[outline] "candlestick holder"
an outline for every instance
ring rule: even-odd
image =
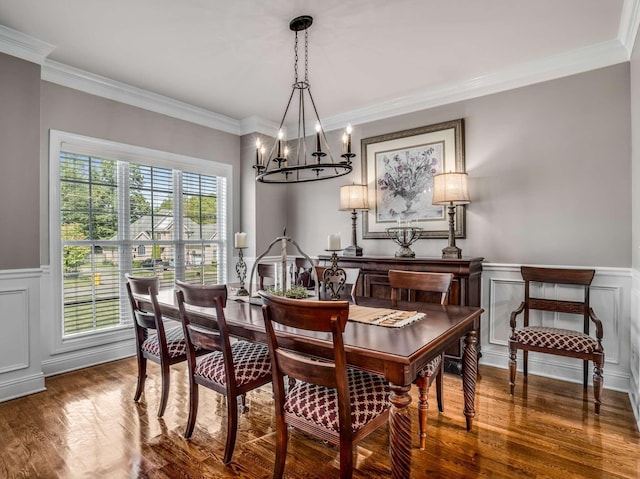
[[[237,248],[239,252],[239,259],[235,269],[240,281],[240,288],[235,295],[242,296],[248,296],[249,292],[245,288],[244,284],[246,277],[247,270],[247,266],[243,258],[243,251],[244,247],[240,247],[242,248]]]
[[[338,257],[337,252],[342,250],[330,250],[326,249],[332,253],[330,258],[331,266],[324,270],[322,280],[324,285],[324,289],[330,291],[330,299],[335,301],[340,299],[340,294],[346,282],[346,271],[338,266]]]
[[[389,238],[398,244],[401,248],[395,253],[395,257],[415,257],[415,253],[408,247],[419,239],[422,228],[409,226],[400,226],[398,227],[394,227],[386,228],[386,232]]]
[[[348,152],[349,153],[345,153],[341,154],[341,158],[343,158],[342,163],[349,165],[351,164],[351,159],[356,156],[354,153]]]

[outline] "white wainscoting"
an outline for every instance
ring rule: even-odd
[[[596,273],[591,287],[590,298],[592,307],[603,324],[603,347],[605,352],[604,381],[605,388],[626,392],[630,391],[630,320],[631,270],[626,268],[596,268]],[[483,268],[482,283],[482,306],[485,310],[482,319],[482,354],[481,363],[502,368],[508,368],[508,340],[510,333],[509,321],[511,312],[518,307],[524,297],[524,284],[520,272],[520,265],[484,263]],[[551,377],[573,382],[582,383],[582,360],[538,353],[529,353],[529,374]],[[561,297],[571,299],[573,294],[578,294],[577,290],[561,286],[548,286],[542,293],[547,297]],[[561,327],[568,318],[548,312],[537,319],[543,324]],[[518,374],[515,382],[520,384],[523,379],[522,372],[522,352],[518,356]],[[593,381],[589,372],[589,382]]]
[[[638,429],[640,430],[640,271],[633,269],[632,274],[631,301],[630,338],[630,377],[629,394]]]
[[[24,269],[22,270],[0,270],[0,318],[3,333],[0,337],[0,401],[11,399],[44,390],[44,377],[41,367],[40,332],[40,283],[41,269]]]
[[[59,331],[60,325],[53,313],[55,306],[58,302],[54,301],[54,294],[60,290],[60,283],[51,277],[51,272],[49,266],[42,266],[41,291],[42,318],[41,325],[41,351],[42,371],[46,377],[91,366],[128,357],[135,355],[135,344],[133,328],[129,329],[75,339],[63,341]]]

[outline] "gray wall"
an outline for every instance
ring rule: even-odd
[[[632,163],[632,183],[634,187],[632,195],[632,264],[634,271],[640,274],[640,37],[639,35],[634,49],[630,64],[630,82],[631,124],[632,128],[631,141]]]
[[[293,225],[292,234],[311,255],[323,254],[328,233],[341,232],[343,247],[350,243],[351,222],[349,213],[338,211],[338,192],[341,185],[361,181],[359,139],[464,117],[466,134],[466,167],[470,177],[471,204],[467,206],[467,238],[457,242],[465,256],[484,256],[487,262],[523,264],[629,267],[631,263],[631,177],[629,63],[606,68],[479,98],[354,127],[353,143],[357,154],[354,171],[346,177],[304,185],[292,185],[288,189],[289,224]],[[364,249],[365,255],[393,255],[398,247],[390,240],[362,240],[362,222],[358,220],[358,242]],[[447,239],[423,239],[411,246],[418,256],[440,256]],[[334,145],[339,142],[336,131]]]
[[[636,418],[638,428],[640,429],[640,38],[636,38],[636,42],[631,59],[630,81],[631,101],[631,120],[632,130],[631,139],[632,161],[632,183],[633,187],[632,200],[632,281],[630,335],[630,365],[631,377],[629,391]]]
[[[42,119],[40,136],[42,196],[41,217],[41,228],[43,232],[40,252],[43,259],[43,264],[48,264],[48,172],[49,130],[52,129],[164,151],[233,165],[236,184],[232,201],[236,206],[240,204],[239,172],[240,168],[240,139],[236,136],[152,112],[43,81],[42,86]],[[240,222],[240,208],[236,207],[230,225],[235,229]]]
[[[40,266],[38,253],[39,223],[39,176],[40,72],[40,66],[17,58],[0,53],[0,225],[0,269],[36,268]]]
[[[291,225],[287,225],[287,190],[285,185],[267,185],[255,182],[255,148],[256,138],[259,137],[263,143],[267,144],[274,139],[261,134],[248,134],[241,137],[242,167],[242,180],[241,184],[242,192],[242,224],[241,229],[247,233],[248,248],[245,254],[251,258],[263,253],[272,241],[283,234],[283,229],[287,227],[287,232],[291,232]],[[271,254],[276,255],[281,251],[274,246]],[[250,264],[247,280],[250,273]]]

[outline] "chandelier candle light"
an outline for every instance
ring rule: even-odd
[[[343,256],[362,256],[363,252],[362,248],[357,245],[357,236],[356,232],[357,220],[357,210],[369,210],[367,185],[362,185],[353,184],[340,187],[340,210],[345,211],[352,210],[352,244],[343,251]],[[346,142],[345,149],[346,151]]]
[[[462,172],[451,172],[434,175],[433,197],[432,204],[437,205],[446,205],[448,209],[449,221],[448,246],[443,249],[443,258],[460,259],[462,256],[461,249],[456,246],[455,241],[455,222],[454,224],[455,210],[457,205],[465,205],[471,203],[468,188],[468,178],[466,173]]]
[[[256,142],[256,162],[253,167],[256,171],[256,180],[265,183],[295,183],[315,181],[342,176],[352,172],[352,158],[356,156],[351,149],[351,125],[347,126],[343,139],[343,151],[338,162],[334,160],[312,96],[308,75],[308,28],[314,23],[311,16],[305,15],[294,18],[290,23],[289,28],[295,32],[294,59],[294,81],[291,93],[275,139],[268,156],[265,156],[266,151],[258,138]],[[290,106],[297,101],[297,124],[295,128],[297,139],[287,140],[296,151],[290,153],[284,133],[284,127]],[[307,110],[315,114],[315,146],[313,150],[307,146],[307,122],[305,116]],[[304,32],[304,80],[298,78],[298,32]]]

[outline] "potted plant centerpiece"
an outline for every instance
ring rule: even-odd
[[[282,296],[292,299],[306,299],[308,296],[308,291],[306,287],[297,285],[294,285],[289,288],[283,293],[282,289],[273,287],[269,288],[268,292],[273,295]]]

